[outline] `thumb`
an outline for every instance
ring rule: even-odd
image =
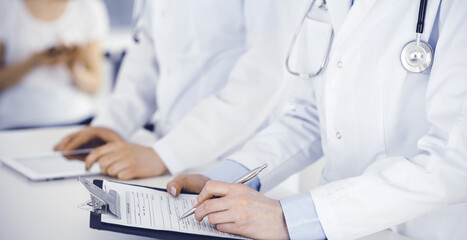
[[[183,187],[183,183],[181,183],[175,179],[171,181],[167,184],[167,192],[171,194],[172,196],[176,197],[178,196],[180,192]]]
[[[195,193],[199,193],[202,189],[207,181],[209,180],[206,176],[199,174],[183,174],[185,175],[180,175],[176,177],[167,184],[167,191],[176,198],[179,195],[182,190]]]

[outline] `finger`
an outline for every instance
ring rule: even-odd
[[[202,221],[206,216],[217,212],[222,212],[228,210],[230,206],[229,201],[228,199],[222,198],[216,198],[218,199],[213,199],[207,200],[201,204],[197,207],[195,213],[195,217],[198,221]]]
[[[61,149],[67,150],[67,151],[82,147],[87,148],[95,148],[105,144],[107,142],[116,141],[121,139],[118,134],[117,134],[111,130],[106,129],[97,127],[87,127],[79,132]]]
[[[69,151],[77,149],[79,147],[89,141],[95,137],[95,134],[92,133],[88,131],[84,131],[78,133],[65,144],[63,146],[61,149],[63,150],[61,151]]]
[[[99,160],[99,158],[107,154],[116,150],[117,148],[116,144],[112,143],[109,143],[95,149],[87,156],[85,160],[86,164],[86,169],[89,170],[94,163]]]
[[[60,151],[61,150],[76,136],[79,132],[78,132],[71,134],[67,136],[54,146],[54,150],[56,151]]]
[[[200,193],[197,197],[197,204],[194,206],[196,207],[203,203],[205,201],[215,196],[226,196],[230,189],[232,184],[227,183],[219,181],[207,181],[204,187]]]
[[[205,184],[209,179],[203,175],[199,174],[183,174],[185,175],[180,175],[176,177],[167,184],[167,191],[172,195],[176,197],[179,195],[182,190],[184,190],[189,192],[198,193],[201,191]]]
[[[238,228],[236,224],[234,223],[230,223],[230,222],[228,223],[221,223],[216,225],[216,229],[222,232],[224,232],[234,234],[240,235],[241,233]]]
[[[120,158],[120,159],[111,163],[110,166],[107,167],[106,171],[108,175],[113,176],[118,176],[118,173],[130,167],[131,163],[130,165],[129,161],[126,161]]]
[[[176,197],[179,195],[182,190],[184,190],[188,191],[193,190],[190,183],[192,182],[194,177],[196,176],[191,174],[187,174],[185,175],[181,175],[176,177],[171,181],[167,184],[167,188],[166,188],[170,194]]]
[[[53,56],[55,57],[51,57],[49,61],[50,66],[51,65],[55,65],[59,63],[60,63],[60,57],[58,56]]]
[[[120,154],[117,154],[119,153],[114,151],[103,155],[101,155],[97,161],[98,161],[102,174],[113,176],[116,176],[114,175],[109,174],[108,169],[114,164],[122,160]]]
[[[185,181],[179,178],[182,176],[177,176],[176,178],[167,183],[166,190],[167,188],[167,192],[169,192],[172,196],[177,197],[180,193],[181,191],[184,187]]]
[[[230,211],[221,211],[217,212],[211,213],[208,215],[208,220],[210,224],[216,225],[217,224],[232,223],[234,222],[234,218],[231,213]]]
[[[134,171],[130,168],[128,168],[122,171],[117,174],[117,178],[120,180],[129,180],[135,178],[135,176]]]
[[[98,127],[94,129],[98,133],[98,137],[107,142],[119,141],[123,141],[122,137],[117,133],[114,131],[110,129],[101,127]]]

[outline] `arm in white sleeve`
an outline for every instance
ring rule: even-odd
[[[209,97],[200,103],[179,122],[170,132],[154,145],[154,149],[159,155],[171,173],[175,174],[208,161],[215,160],[253,135],[262,124],[264,124],[281,97],[285,88],[284,73],[285,46],[289,35],[285,30],[294,29],[288,25],[288,16],[284,8],[288,3],[281,1],[269,2],[265,5],[263,1],[246,1],[244,7],[247,39],[246,44],[247,50],[245,54],[241,56],[231,72],[227,85],[220,93]],[[254,7],[249,5],[259,5]]]
[[[315,101],[314,86],[312,81],[304,81],[296,78],[293,82],[287,101],[288,105],[288,110],[276,121],[259,133],[245,144],[241,150],[228,157],[244,165],[249,169],[253,169],[265,163],[269,166],[259,174],[261,186],[261,192],[267,191],[294,173],[299,171],[322,157],[320,126],[318,116],[318,111]]]
[[[127,51],[122,64],[117,83],[113,92],[102,108],[98,112],[97,116],[91,125],[106,127],[115,131],[124,138],[128,138],[134,131],[145,124],[155,112],[156,108],[156,102],[155,98],[157,75],[157,63],[154,54],[154,50],[152,40],[145,34],[141,34],[139,43],[134,43]]]
[[[413,157],[396,156],[379,160],[370,165],[361,176],[336,181],[314,189],[311,193],[320,220],[328,239],[353,239],[397,225],[431,212],[448,204],[465,201],[467,194],[467,65],[465,59],[467,36],[467,2],[462,0],[456,1],[444,1],[441,6],[439,28],[439,38],[436,48],[434,62],[426,92],[426,116],[432,127],[418,141],[418,154]]]

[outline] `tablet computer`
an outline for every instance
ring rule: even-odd
[[[98,175],[101,172],[98,164],[94,164],[90,170],[86,171],[85,168],[85,163],[83,160],[85,157],[93,149],[83,149],[81,150],[72,151],[64,153],[60,152],[53,152],[44,154],[19,157],[9,157],[1,159],[4,164],[20,173],[33,181],[55,180],[80,176]]]

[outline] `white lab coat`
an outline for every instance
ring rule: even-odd
[[[92,125],[109,127],[126,138],[146,122],[156,113],[153,119],[159,141],[153,146],[171,173],[176,174],[207,161],[214,160],[239,145],[246,139],[254,134],[273,112],[274,107],[281,98],[286,84],[284,80],[285,70],[283,63],[287,43],[291,39],[294,21],[290,21],[288,14],[289,4],[281,0],[244,1],[236,0],[228,1],[206,0],[195,1],[185,0],[157,1],[147,1],[143,32],[140,42],[130,48],[125,58],[115,91],[106,106],[101,110]]]
[[[390,0],[356,0],[348,15],[342,0],[328,0],[329,11],[336,34],[327,68],[322,75],[310,81],[296,80],[288,112],[277,121],[256,136],[230,158],[238,161],[251,169],[265,162],[270,166],[259,175],[264,192],[293,172],[300,170],[317,160],[324,154],[326,161],[322,176],[323,184],[310,192],[326,236],[330,239],[353,239],[388,228],[414,239],[465,239],[467,235],[467,78],[467,0],[429,0],[423,39],[436,49],[432,66],[426,73],[409,73],[402,66],[400,60],[401,50],[406,43],[415,39],[415,29],[419,5],[419,0],[394,1]],[[320,37],[318,31],[311,36]]]

